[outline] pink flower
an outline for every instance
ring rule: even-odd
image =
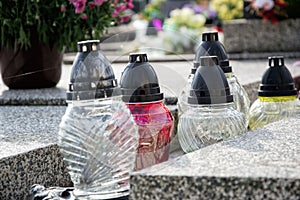
[[[116,17],[118,15],[123,11],[126,10],[126,6],[124,5],[121,5],[117,6],[112,14],[112,17]]]
[[[66,10],[66,8],[63,4],[60,9],[61,12],[65,12]]]
[[[131,9],[134,8],[134,3],[133,5],[132,0],[127,0],[127,9]]]
[[[120,5],[116,8],[116,9],[120,11],[120,12],[124,10],[126,10],[126,6],[122,4]]]
[[[125,4],[127,4],[127,9],[131,9],[135,7],[134,6],[132,2],[132,0],[125,0]]]
[[[81,17],[84,21],[85,20],[88,18],[86,14],[82,14]]]
[[[121,17],[118,19],[118,22],[121,23],[127,22],[130,18],[132,16],[128,15],[127,16]]]
[[[106,0],[94,0],[95,5],[99,6],[103,4]]]
[[[153,19],[152,22],[153,26],[155,27],[157,31],[161,31],[163,26],[162,22],[160,21],[162,20],[157,19]]]
[[[84,11],[86,4],[86,0],[76,0],[76,2],[75,0],[73,4],[75,7],[75,13],[82,13]]]
[[[92,9],[97,5],[93,2],[90,2],[89,4],[89,8]]]

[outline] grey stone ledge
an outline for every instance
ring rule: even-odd
[[[249,52],[254,53],[277,52],[300,52],[300,36],[299,32],[300,26],[300,19],[286,19],[281,21],[276,25],[274,25],[270,22],[264,22],[259,19],[248,20],[242,19],[240,20],[234,20],[228,21],[223,24],[224,41],[224,45],[226,49],[229,54],[234,53],[240,53]]]
[[[0,113],[0,195],[0,199],[10,200],[26,199],[29,192],[29,188],[34,184],[41,184],[47,187],[52,186],[62,186],[64,187],[73,185],[71,181],[61,157],[59,151],[57,144],[57,135],[60,122],[67,106],[1,106]]]
[[[42,106],[51,105],[60,105],[58,106],[66,105],[66,89],[54,87],[54,88],[37,89],[17,90],[18,89],[12,90],[3,90],[1,95],[0,96],[0,105],[44,105]]]
[[[73,185],[70,178],[61,156],[57,145],[53,144],[53,145],[44,146],[41,148],[34,149],[17,155],[3,158],[0,159],[0,199],[7,200],[21,200],[28,199],[29,195],[29,191],[30,187],[34,184],[41,184],[47,187],[53,186],[57,186],[68,187]]]
[[[300,52],[260,52],[256,53],[250,52],[245,52],[241,53],[229,53],[228,56],[230,60],[243,60],[260,59],[265,59],[271,56],[278,55],[280,55],[284,57],[285,58],[299,58],[300,56]]]
[[[131,188],[130,195],[131,199],[240,199],[300,199],[300,143],[299,130],[300,117],[283,121],[275,122],[264,127],[213,145],[201,149],[170,160],[165,162],[131,174]]]
[[[12,156],[34,149],[43,147],[43,146],[56,143],[57,141],[57,135],[61,119],[65,112],[66,108],[65,106],[1,106],[0,113],[0,158]]]

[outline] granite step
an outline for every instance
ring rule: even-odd
[[[300,128],[300,115],[296,118],[270,124],[260,129],[255,130],[220,143],[215,144],[185,155],[131,174],[130,183],[131,181],[130,199],[275,199],[300,199]]]
[[[57,140],[58,126],[66,108],[65,106],[1,106],[0,109],[0,191],[0,199],[28,199],[29,190],[32,185],[37,183],[49,186],[72,186],[71,180],[67,172],[57,145]]]

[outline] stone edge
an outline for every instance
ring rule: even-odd
[[[69,187],[73,185],[62,158],[60,154],[58,145],[54,144],[48,146],[26,152],[13,156],[0,159],[0,199],[28,199],[29,191],[30,187],[34,184],[40,184],[46,186],[46,187],[53,186]]]
[[[130,199],[298,199],[300,195],[300,179],[295,179],[259,178],[220,177],[208,177],[166,176],[130,176],[130,182],[136,184],[131,184],[130,193]]]

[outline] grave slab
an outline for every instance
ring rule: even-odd
[[[132,199],[300,199],[300,193],[300,131],[299,127],[300,117],[288,120],[276,122],[268,125],[263,128],[248,132],[249,133],[201,149],[196,151],[134,173],[130,177],[131,184],[130,197]]]
[[[73,186],[65,167],[57,145],[57,138],[58,128],[61,118],[65,111],[66,106],[1,106],[0,109],[0,191],[0,199],[27,199],[30,187],[34,184],[42,184],[47,187],[52,186]]]

